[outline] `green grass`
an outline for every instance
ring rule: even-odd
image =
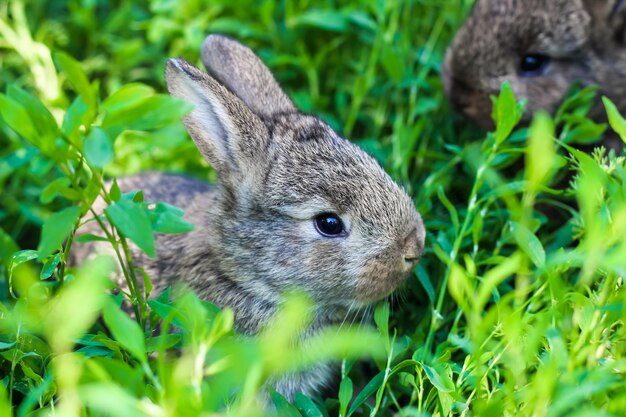
[[[337,387],[314,399],[298,396],[293,407],[276,394],[271,396],[280,416],[606,416],[624,416],[626,408],[626,290],[626,174],[624,157],[597,150],[586,154],[575,147],[599,141],[606,127],[584,118],[594,91],[575,91],[555,116],[538,115],[530,128],[516,128],[520,107],[505,84],[495,109],[496,131],[485,135],[452,114],[441,89],[440,68],[445,48],[472,4],[467,0],[377,1],[149,1],[12,1],[0,3],[0,280],[4,283],[0,298],[0,415],[227,415],[255,416],[274,413],[260,407],[258,391],[271,372],[288,372],[318,360],[335,360],[342,365]],[[199,46],[207,32],[228,33],[256,50],[302,110],[317,114],[376,157],[413,196],[428,230],[425,256],[394,302],[377,306],[374,328],[334,329],[303,345],[292,346],[305,319],[306,301],[293,296],[275,322],[260,338],[243,338],[232,334],[232,312],[220,311],[189,293],[172,301],[167,293],[150,301],[131,285],[129,297],[135,300],[136,322],[120,311],[121,296],[108,296],[110,262],[102,258],[71,269],[66,263],[78,221],[99,194],[125,214],[144,215],[141,196],[127,197],[103,186],[105,179],[151,169],[184,172],[208,181],[214,178],[179,122],[186,107],[165,95],[163,72],[166,57],[182,56],[199,65]],[[152,228],[128,237],[150,252]],[[624,135],[625,120],[606,102],[614,130]],[[172,208],[169,226],[181,232],[187,227]],[[117,253],[125,252],[127,239],[114,235],[110,238]],[[142,327],[162,326],[160,336],[150,336]],[[125,268],[130,284],[142,278]],[[109,220],[123,230],[123,220],[111,215]],[[181,332],[166,332],[175,325]]]

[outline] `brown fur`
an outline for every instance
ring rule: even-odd
[[[184,119],[186,127],[201,153],[218,172],[218,183],[214,186],[177,176],[154,173],[122,179],[119,183],[122,190],[143,189],[146,201],[164,201],[185,209],[185,218],[196,225],[196,229],[184,235],[157,235],[157,258],[151,259],[134,250],[134,259],[151,275],[156,293],[175,282],[183,281],[205,299],[234,310],[237,330],[250,334],[256,333],[270,320],[284,292],[295,289],[306,291],[315,303],[317,313],[309,333],[344,318],[348,308],[383,298],[395,289],[413,268],[423,250],[425,234],[421,219],[409,197],[369,155],[337,134],[319,119],[299,112],[280,88],[267,68],[249,49],[227,38],[211,34],[204,43],[202,55],[211,77],[178,58],[167,63],[166,80],[171,94],[195,104],[195,110]],[[331,371],[328,365],[322,364],[307,372],[275,380],[277,390],[291,399],[298,390],[310,394],[329,381]],[[316,231],[313,218],[325,212],[338,213],[347,226],[347,237],[325,238]]]
[[[599,85],[601,94],[610,97],[622,111],[626,111],[626,35],[624,31],[626,15],[626,2],[622,0],[477,0],[472,13],[457,34],[453,43],[447,52],[443,72],[444,87],[449,98],[456,108],[485,128],[492,128],[490,95],[497,95],[503,81],[508,80],[517,98],[528,101],[523,121],[528,121],[535,111],[542,108],[553,113],[566,96],[571,86],[578,81],[582,86]],[[549,56],[551,60],[545,72],[538,76],[522,76],[518,65],[525,54],[541,54]],[[604,112],[598,103],[591,116],[602,121]]]

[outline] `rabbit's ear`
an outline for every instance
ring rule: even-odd
[[[512,5],[511,0],[479,0],[474,3],[473,13],[486,14],[492,16],[497,16],[506,15],[510,12]]]
[[[626,0],[616,0],[612,13],[614,16],[618,15],[623,16],[626,14]]]
[[[585,6],[589,13],[601,22],[608,22],[611,29],[619,30],[624,24],[624,19],[626,19],[626,0],[583,0]]]
[[[211,77],[191,65],[182,59],[170,59],[167,63],[165,77],[170,94],[193,104],[195,108],[184,119],[184,124],[202,155],[217,171],[221,181],[233,184],[246,179],[255,173],[265,159],[263,155],[267,150],[269,138],[266,126],[242,101]]]
[[[229,38],[219,35],[208,35],[202,46],[202,59],[207,71],[248,105],[253,112],[259,115],[268,116],[278,113],[289,113],[297,110],[292,102],[282,90],[267,67],[263,63],[249,48]]]
[[[626,43],[626,0],[612,0],[612,6],[610,12],[608,21],[610,29],[612,33],[614,38],[618,43],[622,44]]]

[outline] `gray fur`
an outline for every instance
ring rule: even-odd
[[[295,112],[296,108],[288,97],[281,89],[269,70],[250,49],[231,39],[218,35],[208,35],[202,46],[202,60],[209,74],[229,89],[242,100],[256,113],[260,115],[270,115],[285,112]]]
[[[472,13],[457,34],[453,43],[447,52],[443,72],[443,79],[447,95],[456,108],[485,128],[492,128],[490,95],[497,95],[503,81],[508,79],[517,98],[529,100],[523,120],[528,121],[538,108],[553,112],[564,99],[573,83],[578,82],[583,86],[599,85],[600,93],[612,99],[622,111],[626,111],[626,9],[623,0],[477,0]],[[543,75],[532,77],[519,75],[518,68],[522,56],[529,53],[545,54],[551,58],[551,63]],[[599,100],[591,115],[598,120],[604,120],[604,112]]]
[[[315,319],[307,333],[313,333],[322,327],[341,321],[351,306],[367,304],[385,297],[397,287],[414,267],[423,250],[425,233],[421,219],[409,197],[372,158],[352,143],[340,137],[320,119],[298,112],[260,60],[247,48],[232,40],[212,35],[203,44],[203,59],[217,80],[180,59],[168,61],[165,78],[171,94],[195,104],[195,108],[183,121],[201,153],[218,173],[217,185],[209,185],[178,176],[155,173],[120,179],[121,190],[143,189],[146,201],[164,201],[185,209],[185,218],[196,225],[196,229],[184,235],[157,235],[157,258],[151,259],[134,250],[134,258],[151,276],[156,294],[169,285],[183,281],[205,299],[234,310],[236,329],[247,334],[257,333],[272,317],[284,291],[297,289],[306,291],[316,305]],[[321,364],[305,372],[275,379],[277,390],[291,399],[298,390],[311,394],[329,382],[333,372],[328,364]],[[348,237],[330,238],[321,236],[314,226],[314,217],[325,212],[336,212],[348,226]]]

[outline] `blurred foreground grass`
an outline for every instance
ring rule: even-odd
[[[271,371],[290,372],[318,357],[341,360],[340,384],[317,398],[297,397],[294,407],[273,394],[279,415],[296,416],[624,416],[626,408],[626,293],[622,279],[626,270],[626,174],[622,155],[579,152],[574,146],[597,142],[606,128],[584,118],[594,91],[576,91],[554,118],[540,114],[529,129],[515,129],[520,108],[505,85],[496,106],[497,130],[485,136],[455,118],[444,100],[438,73],[444,50],[472,1],[188,1],[12,1],[0,3],[0,223],[0,278],[4,283],[0,320],[0,415],[66,415],[213,415],[217,413],[247,416],[264,415],[257,392]],[[210,31],[228,34],[255,48],[303,110],[314,112],[374,155],[413,196],[429,230],[426,255],[392,306],[382,303],[375,312],[376,330],[333,330],[308,346],[291,347],[298,328],[305,322],[306,302],[291,302],[266,337],[246,339],[231,334],[232,317],[188,294],[171,300],[168,293],[146,302],[143,294],[134,294],[139,315],[149,326],[178,327],[181,333],[150,335],[119,309],[120,297],[107,296],[109,263],[102,258],[73,269],[65,266],[78,218],[100,194],[116,194],[103,188],[103,179],[146,170],[178,171],[209,180],[213,177],[178,121],[187,108],[164,94],[163,68],[166,57],[181,55],[197,64],[200,43]],[[613,110],[611,119],[616,131],[624,133],[626,123]],[[357,355],[374,358],[364,363],[354,362]]]

